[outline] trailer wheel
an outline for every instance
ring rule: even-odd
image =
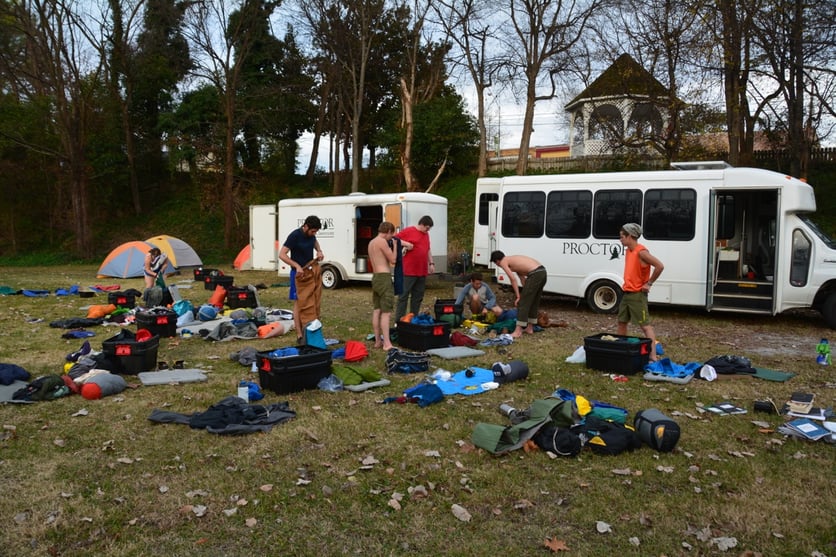
[[[608,314],[613,314],[617,311],[622,295],[621,288],[609,280],[600,280],[593,283],[587,291],[586,298],[587,303],[594,313]]]
[[[829,294],[822,305],[821,312],[828,326],[833,329],[836,329],[836,292],[834,292]]]
[[[338,269],[331,265],[326,265],[322,267],[321,274],[321,279],[323,287],[327,289],[335,289],[340,287],[343,282],[341,275]]]

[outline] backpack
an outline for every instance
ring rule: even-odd
[[[386,359],[386,368],[389,373],[413,373],[428,372],[430,356],[422,352],[408,352],[395,348],[391,348],[387,354]]]

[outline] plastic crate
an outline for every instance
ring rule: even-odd
[[[160,337],[156,335],[143,342],[137,342],[132,332],[124,330],[117,335],[102,342],[104,356],[114,364],[114,372],[121,374],[129,374],[134,375],[144,371],[150,371],[156,368],[158,350]]]
[[[136,297],[134,293],[116,292],[108,292],[108,303],[121,307],[130,309],[135,307]]]
[[[600,333],[596,335],[584,337],[584,348],[586,356],[586,368],[622,374],[630,374],[642,371],[649,360],[651,345],[650,338],[625,336],[608,333]]]
[[[332,371],[332,354],[330,350],[305,345],[297,347],[299,355],[293,355],[276,357],[272,355],[273,351],[257,352],[257,364],[259,375],[259,382],[262,388],[270,390],[278,394],[283,394],[295,392],[307,389],[316,389],[320,380],[330,375]]]
[[[193,269],[194,280],[203,282],[207,276],[209,276],[213,274],[217,275],[218,274],[222,275],[223,273],[217,269],[209,268],[203,268],[201,267]]]
[[[161,337],[172,337],[176,336],[177,322],[178,316],[176,312],[170,310],[152,309],[153,310],[137,312],[136,317],[136,321],[137,329],[147,329],[153,335],[157,335]]]
[[[257,308],[256,293],[248,288],[242,288],[232,287],[227,290],[226,302],[229,308],[235,309],[238,308]]]
[[[456,304],[454,299],[436,299],[434,307],[435,319],[439,321],[441,316],[446,315],[455,314],[461,316],[463,312],[463,304]]]
[[[416,324],[405,322],[399,322],[397,328],[397,343],[402,347],[413,350],[422,351],[435,348],[443,348],[449,346],[450,332],[450,324],[445,322],[436,322],[432,324]]]
[[[232,287],[234,278],[232,276],[220,275],[207,275],[204,279],[204,286],[205,290],[209,290],[214,291],[217,285],[222,285],[227,291]]]

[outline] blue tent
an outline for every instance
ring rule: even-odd
[[[149,250],[153,247],[150,243],[141,241],[131,241],[123,244],[112,250],[102,263],[97,273],[98,278],[108,277],[123,278],[142,277],[144,274],[144,263],[145,257]],[[164,271],[164,275],[174,273],[175,269],[170,260]]]

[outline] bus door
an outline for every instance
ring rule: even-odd
[[[776,251],[777,217],[779,201],[779,189],[752,190],[730,190],[716,189],[711,192],[709,223],[710,235],[708,249],[709,258],[706,297],[706,309],[718,311],[731,311],[774,314],[775,299],[773,283]]]

